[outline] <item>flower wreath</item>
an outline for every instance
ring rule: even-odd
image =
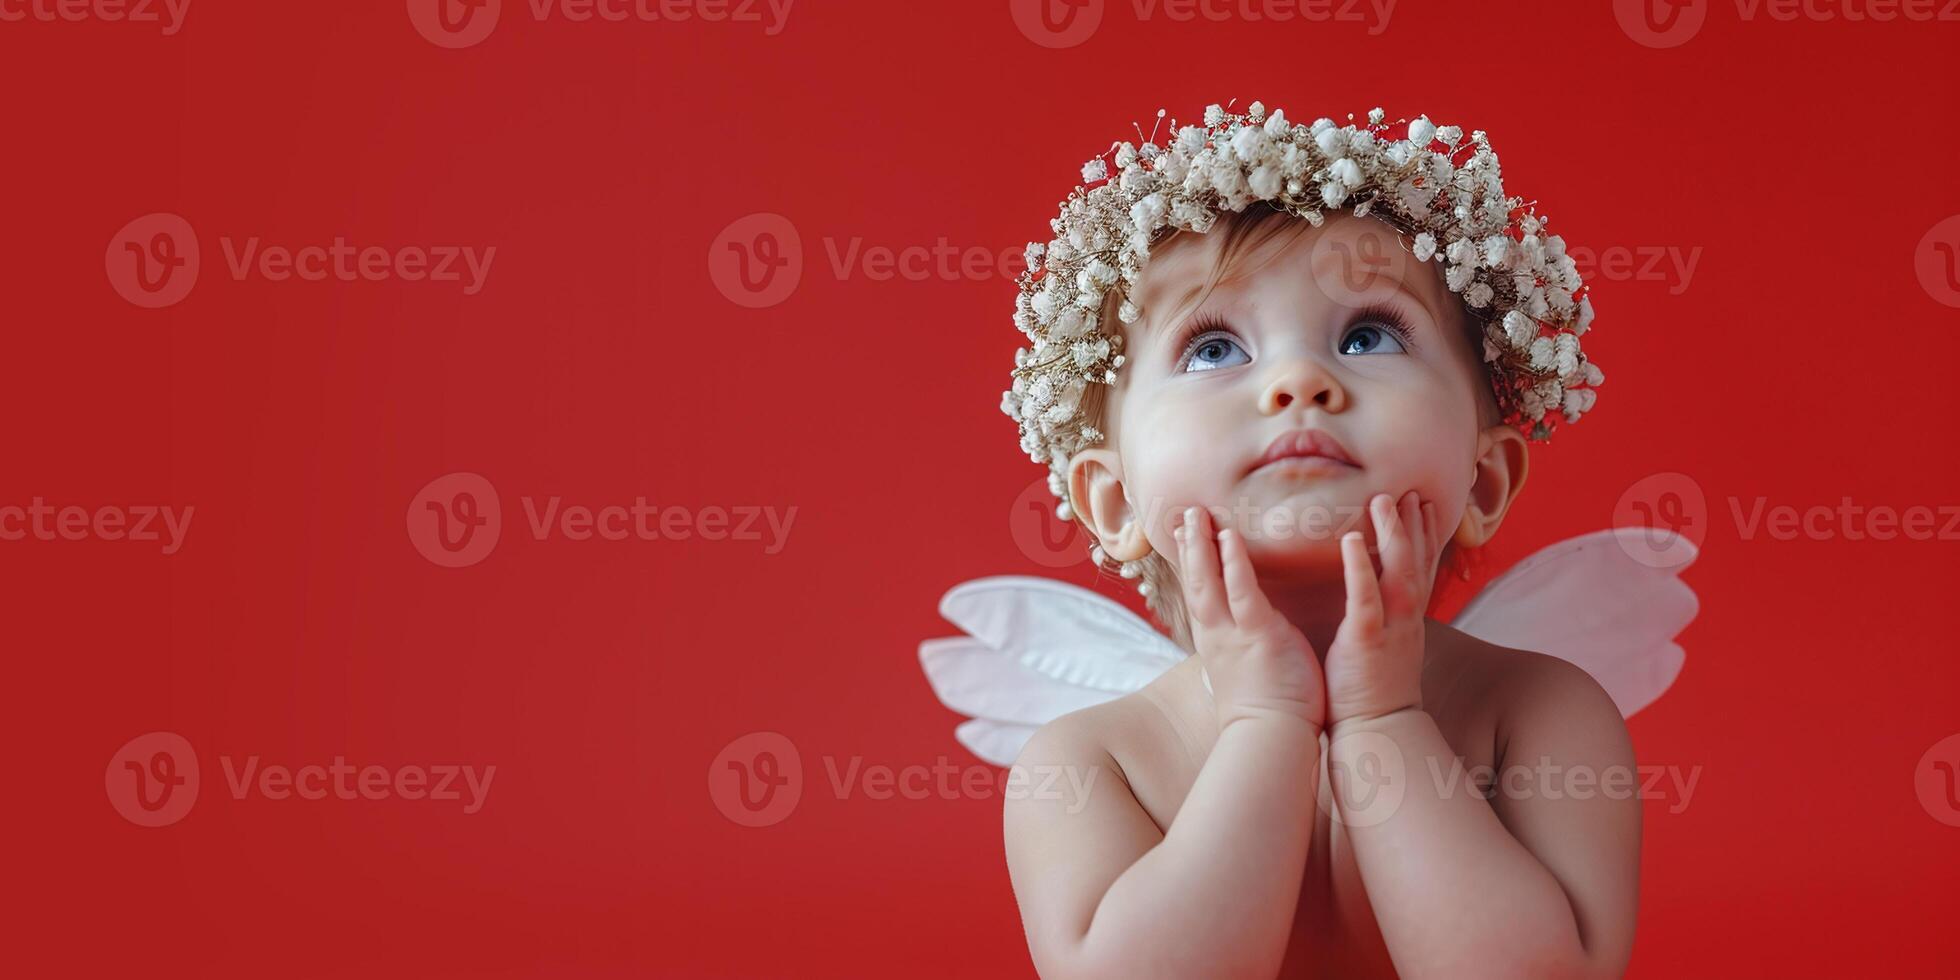
[[[1087,384],[1112,384],[1124,361],[1121,337],[1097,323],[1107,291],[1122,283],[1120,320],[1133,324],[1142,313],[1129,298],[1152,245],[1173,229],[1205,233],[1225,208],[1237,213],[1259,201],[1321,225],[1327,210],[1349,208],[1357,217],[1373,214],[1413,239],[1404,243],[1416,260],[1443,262],[1445,284],[1463,298],[1483,328],[1483,351],[1503,419],[1537,442],[1548,439],[1559,414],[1570,424],[1592,408],[1603,373],[1584,356],[1579,340],[1594,318],[1590,298],[1560,235],[1548,234],[1534,203],[1506,197],[1497,157],[1481,129],[1464,139],[1460,127],[1434,125],[1425,115],[1407,122],[1403,138],[1390,140],[1382,109],[1371,110],[1363,127],[1324,118],[1298,126],[1255,100],[1242,115],[1216,104],[1207,107],[1202,126],[1170,126],[1176,136],[1160,147],[1138,127],[1139,145],[1121,141],[1082,167],[1081,179],[1050,223],[1052,240],[1028,243],[1013,323],[1031,342],[1016,351],[1012,385],[1004,394],[1000,409],[1018,423],[1022,451],[1050,467],[1049,488],[1061,501],[1057,517],[1071,519],[1065,475],[1069,457],[1103,437],[1078,411]],[[1117,175],[1111,179],[1106,158],[1113,152]]]

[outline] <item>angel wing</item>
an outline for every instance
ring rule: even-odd
[[[964,582],[944,594],[939,606],[940,614],[970,635],[925,640],[919,648],[920,663],[936,695],[948,707],[971,718],[955,728],[956,738],[977,756],[996,765],[1009,766],[1035,730],[1055,717],[1136,691],[1187,656],[1184,651],[1149,624],[1113,600],[1089,590],[1052,579],[1023,576],[996,576]]]
[[[1623,527],[1592,532],[1553,544],[1524,559],[1482,589],[1460,612],[1451,625],[1492,644],[1558,656],[1588,671],[1612,697],[1625,717],[1652,703],[1675,681],[1685,661],[1684,649],[1672,641],[1698,613],[1698,597],[1679,575],[1699,554],[1690,540],[1676,534],[1659,552],[1649,541],[1653,528]]]
[[[946,592],[939,612],[969,635],[925,640],[918,651],[928,681],[942,704],[970,718],[954,729],[957,740],[984,761],[1008,767],[1036,728],[1061,715],[1134,692],[1184,658],[1186,653],[1129,609],[1095,592],[1055,580],[1024,576],[995,576],[965,582]],[[1684,663],[1684,651],[1672,640],[1699,611],[1696,596],[1678,574],[1697,554],[1684,538],[1671,543],[1664,562],[1648,564],[1635,556],[1653,554],[1643,527],[1597,531],[1548,546],[1523,560],[1486,586],[1452,622],[1457,628],[1494,644],[1556,655],[1588,671],[1609,693],[1625,716],[1649,704],[1671,685]]]

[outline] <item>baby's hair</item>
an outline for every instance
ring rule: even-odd
[[[1315,226],[1301,217],[1263,203],[1256,203],[1239,212],[1224,212],[1203,236],[1222,235],[1219,252],[1200,289],[1176,309],[1159,318],[1146,308],[1137,326],[1149,321],[1173,322],[1202,303],[1220,282],[1237,275],[1249,275],[1253,270],[1240,270],[1247,258],[1267,244],[1286,245]],[[1136,564],[1142,580],[1151,587],[1145,603],[1166,628],[1174,642],[1187,651],[1196,651],[1176,574],[1168,561],[1154,550]],[[1474,353],[1485,383],[1476,387],[1480,429],[1502,422],[1490,369],[1481,356],[1486,319],[1465,305],[1461,295],[1451,291],[1451,306],[1460,313],[1461,332]],[[1108,417],[1108,385],[1089,384],[1081,399],[1081,423],[1099,429],[1112,444],[1116,439],[1114,420]],[[1476,549],[1459,549],[1453,541],[1445,545],[1440,564],[1444,573],[1467,580],[1477,562]],[[1106,292],[1098,320],[1124,334],[1125,349],[1133,349],[1116,311],[1125,297],[1120,288]],[[1172,228],[1152,242],[1151,254],[1154,259],[1188,232]],[[1081,517],[1081,508],[1074,508],[1074,518],[1093,544],[1096,535]],[[1116,563],[1107,561],[1099,568],[1105,573],[1114,573]]]

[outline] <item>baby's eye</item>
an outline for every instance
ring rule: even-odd
[[[1364,323],[1354,327],[1344,337],[1340,346],[1340,353],[1344,355],[1358,355],[1406,352],[1398,334],[1388,327]]]
[[[1186,373],[1219,369],[1249,362],[1250,358],[1239,344],[1227,333],[1213,332],[1194,338],[1188,347],[1183,369]]]

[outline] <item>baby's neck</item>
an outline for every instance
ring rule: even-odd
[[[1295,578],[1277,581],[1261,578],[1260,586],[1275,609],[1302,632],[1316,654],[1323,662],[1346,611],[1346,589],[1343,581],[1304,580]]]

